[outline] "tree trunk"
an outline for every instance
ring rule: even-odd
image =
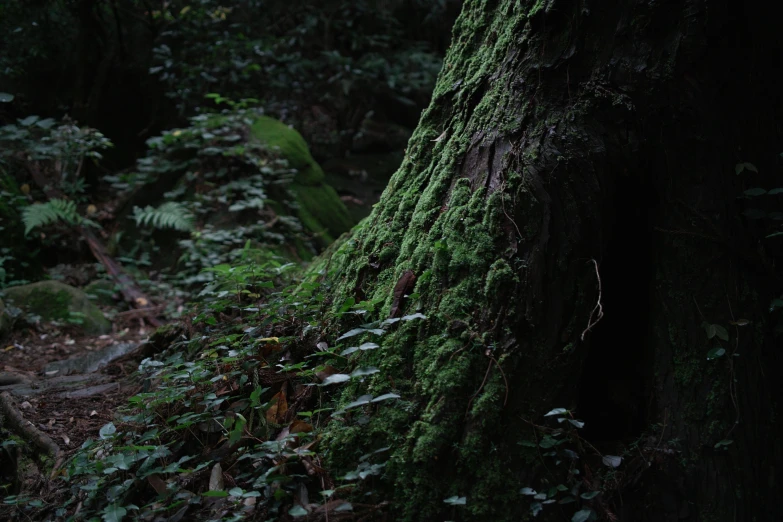
[[[382,348],[361,355],[382,370],[366,389],[348,388],[342,399],[394,391],[403,397],[396,407],[383,402],[369,418],[329,424],[331,465],[353,470],[364,453],[391,446],[383,477],[373,492],[393,500],[391,520],[521,520],[540,501],[543,519],[569,520],[576,511],[625,520],[775,520],[783,515],[773,493],[780,479],[779,413],[774,398],[781,374],[767,320],[769,299],[781,290],[780,281],[742,212],[740,194],[777,168],[780,81],[774,71],[781,62],[772,7],[757,1],[753,7],[713,1],[660,2],[469,0],[456,24],[452,43],[432,100],[408,146],[406,158],[370,217],[334,253],[328,267],[338,278],[338,297],[382,304],[380,318],[421,310],[427,321],[401,321],[383,339]],[[569,408],[586,426],[555,448],[547,447],[562,425],[543,415],[556,407]],[[544,493],[561,484],[575,491],[577,502],[562,505],[519,493],[525,487]],[[582,458],[560,463],[545,453],[570,447]],[[607,467],[595,453],[625,457],[618,468]],[[735,163],[750,162],[761,172],[735,175]],[[467,497],[464,507],[443,502],[452,496]],[[707,353],[720,345],[726,352],[710,361]]]

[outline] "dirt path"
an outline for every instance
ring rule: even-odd
[[[22,453],[52,453],[41,440],[54,443],[59,451],[56,460],[64,463],[89,438],[98,438],[100,428],[114,419],[117,409],[127,404],[127,398],[140,391],[140,385],[132,376],[138,365],[146,337],[152,333],[150,329],[137,327],[120,330],[110,335],[82,336],[72,331],[49,328],[39,331],[28,329],[11,333],[0,346],[0,410],[4,411],[0,433],[4,445],[0,450],[0,493],[4,496],[53,487],[40,465],[31,471],[28,459],[23,459]],[[17,436],[26,444],[7,444]],[[23,460],[29,464],[20,465]]]

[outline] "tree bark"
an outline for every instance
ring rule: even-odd
[[[528,442],[540,442],[546,411],[563,406],[587,422],[582,435],[602,454],[626,456],[614,473],[586,455],[577,465],[582,491],[601,490],[599,498],[545,506],[539,518],[568,519],[579,509],[592,509],[600,518],[628,520],[774,520],[783,514],[773,492],[780,479],[779,411],[773,398],[781,391],[766,307],[781,285],[761,244],[754,240],[738,199],[749,181],[733,172],[736,162],[753,162],[763,177],[778,168],[780,104],[779,53],[773,8],[761,2],[730,6],[717,1],[651,2],[468,0],[456,24],[451,45],[431,103],[409,143],[405,160],[370,217],[335,250],[328,267],[338,282],[336,308],[347,299],[384,302],[382,317],[421,310],[428,320],[404,322],[362,361],[382,369],[366,390],[347,389],[345,402],[362,393],[398,392],[403,398],[399,406],[380,405],[361,429],[350,421],[329,424],[330,461],[338,469],[353,470],[362,455],[388,445],[391,451],[378,492],[394,499],[391,520],[520,520],[528,514],[532,498],[519,493],[524,486],[543,492],[568,480],[569,473]],[[415,276],[413,295],[401,302],[394,290],[409,273]],[[729,341],[709,335],[704,323],[725,326]],[[720,342],[726,353],[708,361],[707,353]],[[466,505],[451,507],[444,498],[466,496]]]

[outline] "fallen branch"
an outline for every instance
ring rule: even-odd
[[[55,460],[50,477],[53,477],[63,461],[63,453],[59,446],[47,435],[36,428],[31,422],[26,420],[16,405],[11,395],[7,392],[2,392],[0,395],[0,410],[7,424],[17,433],[24,438],[34,443],[38,448],[52,456]]]

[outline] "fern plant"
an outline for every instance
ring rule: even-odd
[[[22,219],[25,226],[25,236],[36,227],[41,227],[50,225],[60,221],[72,226],[83,224],[87,221],[78,214],[75,201],[60,199],[53,199],[45,203],[35,203],[24,208],[22,212]]]
[[[182,231],[192,231],[194,227],[194,216],[180,203],[171,201],[164,203],[157,208],[149,206],[143,209],[135,207],[133,217],[138,225],[151,226],[158,228],[171,228]]]

